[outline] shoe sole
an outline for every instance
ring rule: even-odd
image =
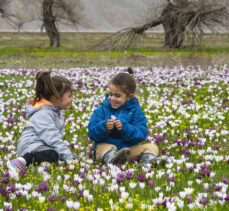
[[[15,172],[19,172],[24,169],[24,168],[20,170],[20,169],[13,167],[10,163],[10,161],[7,161],[7,166],[9,170]]]
[[[121,164],[125,163],[128,159],[130,155],[130,153],[131,153],[129,148],[123,148],[119,150],[114,158],[112,162],[114,164]]]
[[[156,158],[146,162],[142,162],[140,163],[145,164],[150,163],[154,165],[155,167],[159,165],[164,167],[166,163],[166,160],[162,158],[156,157]]]

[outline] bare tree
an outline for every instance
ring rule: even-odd
[[[59,32],[56,26],[56,18],[53,13],[53,8],[54,0],[44,0],[43,3],[43,24],[49,37],[50,42],[50,46],[53,47],[59,47],[60,45],[60,37]]]
[[[11,0],[0,0],[0,13],[3,19],[5,19],[10,25],[14,26],[15,24],[13,20],[11,19],[11,15],[8,9],[8,8],[10,1]]]
[[[24,23],[33,21],[36,17],[34,15],[35,6],[34,5],[25,3],[26,4],[22,4],[22,1],[10,0],[0,0],[0,13],[2,13],[2,17],[14,28],[16,28],[20,33],[20,30]]]
[[[81,12],[82,8],[79,0],[0,0],[0,13],[4,19],[6,19],[12,27],[16,28],[20,33],[20,30],[24,24],[30,22],[40,20],[42,24],[41,25],[41,32],[44,27],[49,37],[51,47],[59,47],[60,45],[59,24],[70,25],[76,28],[80,20]]]
[[[50,40],[50,46],[53,47],[59,47],[60,45],[60,37],[57,25],[58,20],[60,22],[65,19],[66,19],[71,22],[74,26],[79,23],[80,17],[73,9],[74,9],[77,3],[80,7],[79,2],[80,1],[76,1],[56,0],[43,0],[43,25],[45,28]],[[79,11],[79,7],[78,9],[77,11]],[[74,3],[74,8],[73,6]]]
[[[4,9],[5,6],[8,2],[8,0],[0,0],[0,13],[2,16],[3,18],[5,15],[5,7]]]
[[[106,39],[96,45],[95,48],[104,49],[114,49],[118,50],[127,48],[143,34],[147,30],[159,25],[162,25],[164,30],[164,46],[168,48],[178,48],[182,47],[185,39],[187,37],[191,38],[191,44],[195,45],[196,40],[202,35],[204,30],[215,31],[221,25],[225,25],[228,21],[229,14],[228,9],[228,0],[221,1],[205,0],[168,0],[158,17],[155,17],[147,23],[141,26],[132,28],[127,28],[120,31],[110,36]]]

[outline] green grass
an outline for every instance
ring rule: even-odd
[[[194,48],[185,48],[177,50],[167,49],[163,48],[163,34],[158,34],[148,33],[137,41],[130,49],[117,51],[95,51],[91,48],[94,44],[108,36],[110,34],[102,33],[61,33],[61,39],[62,47],[55,49],[49,47],[49,40],[45,33],[0,33],[0,68],[21,68],[25,67],[30,68],[45,68],[54,67],[58,68],[84,66],[158,66],[191,65],[206,65],[223,64],[228,63],[229,49],[229,35],[224,35],[218,36],[214,35],[210,36],[206,35],[203,40],[202,44]]]
[[[228,135],[222,135],[222,131],[228,130],[228,107],[222,108],[229,103],[222,100],[228,98],[228,85],[226,79],[226,72],[219,69],[215,76],[219,76],[223,79],[217,82],[210,79],[214,75],[215,69],[208,69],[206,75],[199,75],[196,71],[189,73],[186,69],[186,76],[183,81],[175,77],[170,78],[162,72],[158,72],[162,77],[165,83],[160,84],[156,79],[154,85],[148,83],[153,79],[152,75],[144,75],[144,68],[142,74],[145,84],[139,84],[140,94],[139,98],[146,115],[151,136],[161,133],[167,140],[162,141],[157,144],[162,154],[173,159],[164,166],[145,166],[135,163],[128,163],[122,167],[123,174],[133,169],[133,177],[117,183],[118,189],[111,192],[107,187],[112,187],[117,177],[112,175],[113,170],[96,161],[91,164],[87,163],[89,148],[86,128],[87,122],[94,108],[95,100],[105,95],[106,87],[100,86],[90,86],[90,81],[97,80],[99,75],[102,80],[106,78],[106,74],[111,74],[112,70],[105,72],[103,76],[93,73],[99,73],[99,69],[89,71],[86,79],[87,83],[79,90],[74,91],[74,100],[69,109],[65,112],[65,116],[74,121],[66,121],[64,140],[71,142],[74,147],[70,149],[81,157],[76,164],[49,165],[44,163],[39,166],[29,166],[25,175],[20,175],[17,181],[5,175],[7,169],[5,160],[14,158],[17,142],[27,120],[21,115],[24,111],[23,104],[34,95],[34,76],[20,76],[13,70],[6,75],[0,75],[0,83],[5,84],[0,86],[0,93],[3,97],[0,103],[1,107],[0,113],[4,120],[0,123],[1,143],[0,160],[2,164],[0,168],[0,179],[8,177],[8,181],[0,183],[1,190],[0,197],[0,208],[4,207],[5,202],[11,203],[14,211],[23,208],[30,210],[47,210],[51,208],[58,210],[74,210],[67,208],[66,202],[62,202],[62,196],[69,201],[79,202],[81,206],[79,210],[100,210],[96,208],[111,210],[109,200],[113,200],[120,210],[150,210],[147,208],[143,209],[141,205],[154,206],[151,210],[165,210],[164,205],[157,205],[152,201],[163,193],[163,199],[168,198],[175,200],[181,200],[184,204],[183,208],[178,208],[178,202],[174,203],[178,210],[188,210],[188,197],[192,196],[193,202],[198,201],[198,193],[205,193],[209,201],[207,208],[203,206],[192,210],[214,210],[221,211],[228,210],[229,203],[220,204],[221,200],[213,195],[215,186],[221,184],[222,178],[229,178],[229,167],[227,154],[223,153],[224,140],[228,139]],[[40,202],[38,197],[33,195],[43,180],[45,175],[51,176],[47,183],[48,189],[39,194],[45,198],[45,202]],[[9,199],[1,193],[12,184],[17,185],[17,192],[25,192],[26,196],[15,197],[16,191],[9,193]],[[213,176],[203,175],[197,184],[197,179],[201,174],[201,167],[206,163]],[[85,197],[78,197],[81,189],[90,191],[94,198],[91,202]],[[193,192],[181,199],[180,193],[187,188],[192,188]],[[55,201],[51,202],[48,197],[54,193],[54,188],[58,184],[59,192],[55,194]],[[15,120],[21,116],[21,123],[16,121],[11,125],[5,122],[10,116]],[[145,186],[142,190],[139,186],[140,182],[138,178],[140,174],[145,176],[144,182]],[[125,192],[130,194],[120,202],[121,188],[125,187]],[[155,127],[158,122],[169,120],[166,126]],[[198,77],[202,85],[194,86],[193,79]],[[75,183],[75,176],[84,178],[80,184]],[[189,170],[188,163],[197,166],[193,172]],[[188,149],[191,153],[183,157],[181,151]],[[193,100],[191,105],[182,104],[183,100]],[[25,191],[22,185],[31,184],[31,188]],[[152,188],[147,184],[150,180],[156,182]],[[199,145],[201,139],[206,139],[205,145]],[[66,186],[74,188],[75,192],[66,190]],[[175,144],[177,140],[184,140],[182,145]],[[72,75],[71,81],[75,82],[79,79]],[[130,182],[137,185],[133,190],[130,186]],[[172,176],[175,181],[173,185],[169,180]],[[215,131],[213,136],[205,131]],[[212,149],[216,145],[220,147],[217,151]],[[194,114],[199,117],[192,122]],[[204,184],[209,184],[209,189],[204,188]],[[82,107],[86,105],[87,109],[82,112]],[[93,180],[89,179],[92,175],[96,176]],[[104,181],[104,185],[100,184],[100,179]],[[203,118],[206,113],[209,118]],[[206,156],[212,156],[212,161]],[[83,176],[79,173],[85,171]],[[132,209],[127,207],[130,203]],[[66,76],[70,72],[66,70]],[[222,156],[223,160],[217,160]],[[70,179],[65,179],[66,175]],[[31,198],[27,199],[28,194]],[[216,204],[209,203],[214,201]],[[191,116],[184,115],[186,113]]]

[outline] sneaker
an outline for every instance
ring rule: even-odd
[[[140,163],[144,164],[149,163],[153,163],[157,164],[162,163],[160,164],[165,165],[166,161],[164,158],[158,157],[151,153],[143,153],[140,158]]]
[[[26,163],[25,159],[21,157],[11,160],[7,161],[7,167],[11,170],[19,172],[25,169]]]
[[[111,163],[112,164],[121,164],[125,163],[128,159],[130,155],[130,149],[128,148],[123,148],[119,150],[118,151],[113,149],[107,152],[104,156],[105,156],[103,160],[104,163],[107,164]]]

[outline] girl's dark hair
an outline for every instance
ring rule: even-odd
[[[61,98],[64,94],[67,90],[68,91],[72,92],[72,84],[69,80],[62,76],[54,75],[56,76],[51,76],[51,71],[41,71],[37,73],[36,78],[35,98],[34,101],[35,102],[39,101],[41,98],[45,98],[46,100],[50,100],[53,96],[57,98]]]
[[[128,67],[127,70],[128,73],[120,73],[115,76],[111,79],[110,83],[116,86],[120,87],[123,92],[128,95],[133,94],[135,94],[136,88],[136,82],[134,78],[133,77],[133,73],[134,73],[132,68]]]

